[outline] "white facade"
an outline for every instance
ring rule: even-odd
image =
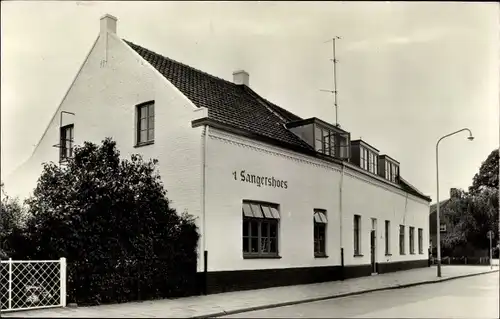
[[[312,158],[211,128],[209,136],[206,183],[207,194],[206,247],[209,253],[208,271],[341,265],[340,247],[344,247],[344,265],[370,265],[370,242],[371,218],[377,218],[376,262],[381,263],[428,259],[427,246],[423,247],[423,254],[418,253],[418,228],[423,229],[422,244],[428,242],[428,202],[397,189],[381,181],[376,181],[352,166],[345,167],[342,179],[342,166]],[[280,259],[244,259],[242,251],[242,200],[253,200],[274,203],[280,205],[279,246]],[[315,258],[313,248],[313,209],[326,209],[328,220],[326,242],[328,258]],[[241,181],[241,171],[260,176],[273,177],[287,182],[287,189],[253,184]],[[353,219],[355,214],[361,215],[361,257],[353,257]],[[399,255],[399,225],[405,225],[405,255]],[[391,256],[385,255],[385,219],[390,221],[389,243]],[[409,254],[409,226],[415,227],[415,254]],[[236,181],[233,172],[237,172]]]
[[[115,34],[116,25],[102,23],[101,32],[33,154],[5,183],[8,193],[25,197],[32,191],[42,170],[41,163],[51,161],[58,163],[59,150],[52,146],[59,142],[59,118],[61,111],[72,112],[63,116],[63,125],[73,123],[75,144],[87,141],[99,143],[106,137],[113,137],[123,158],[135,153],[159,160],[159,170],[173,207],[180,212],[187,211],[196,217],[202,237],[200,242],[198,270],[203,271],[203,251],[208,251],[207,271],[211,272],[220,271],[324,266],[337,266],[341,264],[341,247],[344,247],[344,265],[370,265],[370,233],[373,217],[377,220],[376,263],[423,260],[428,258],[427,246],[419,253],[418,228],[423,229],[422,243],[429,243],[428,224],[429,203],[389,184],[380,177],[365,172],[351,164],[340,165],[301,154],[209,127],[208,139],[205,145],[204,127],[192,127],[192,121],[207,116],[207,109],[197,107],[161,74]],[[242,200],[264,201],[279,205],[280,214],[278,247],[280,259],[244,259],[242,249]],[[154,144],[136,148],[136,105],[153,100],[155,104],[155,137]],[[328,219],[326,241],[326,258],[315,258],[313,248],[313,209],[325,209]],[[286,187],[258,186],[253,183],[241,182],[241,171],[260,176],[272,177],[286,182]],[[361,256],[353,256],[353,218],[354,214],[361,215]],[[405,225],[405,255],[399,254],[399,225]],[[385,255],[385,220],[390,220],[390,255]],[[415,227],[415,254],[409,254],[409,226]]]
[[[114,33],[110,32],[100,34],[92,48],[31,157],[4,181],[8,194],[25,198],[31,193],[42,170],[42,163],[51,161],[55,163],[59,163],[59,149],[53,146],[59,143],[60,115],[61,111],[72,112],[76,115],[64,114],[62,125],[73,123],[75,145],[88,141],[100,144],[105,137],[112,137],[116,142],[122,158],[130,158],[130,154],[141,154],[145,159],[156,158],[161,163],[159,170],[173,207],[182,213],[185,209],[194,216],[199,216],[201,201],[201,180],[202,128],[191,128],[191,121],[206,114],[206,109],[197,107]],[[155,129],[155,144],[135,148],[135,126],[136,120],[135,109],[136,105],[154,99],[157,122]]]

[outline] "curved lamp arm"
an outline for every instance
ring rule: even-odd
[[[469,132],[469,136],[468,138],[469,140],[473,140],[474,138],[470,129],[466,128],[459,130],[446,135],[442,137],[437,141],[436,146],[436,150],[438,146],[439,142],[445,138],[461,132],[463,131],[467,131]]]

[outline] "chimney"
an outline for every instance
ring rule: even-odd
[[[117,28],[117,18],[109,14],[105,14],[100,20],[100,30],[101,34],[104,34],[108,32],[111,33],[116,34]]]
[[[249,75],[246,71],[242,70],[237,71],[233,72],[233,82],[238,85],[244,85],[249,86]]]

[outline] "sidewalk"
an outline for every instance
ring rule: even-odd
[[[492,272],[498,272],[499,268],[495,266],[492,271],[489,266],[452,266],[445,265],[442,269],[442,277],[438,280],[435,267],[410,270],[346,280],[313,284],[224,293],[204,296],[199,296],[170,300],[149,301],[88,307],[68,308],[58,308],[2,313],[2,317],[114,317],[167,317],[171,318],[210,317],[299,303],[326,299],[349,295],[364,293],[378,290],[400,288],[407,286],[443,281],[463,277]]]

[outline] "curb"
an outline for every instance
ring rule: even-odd
[[[458,279],[499,272],[499,269],[483,272],[444,278],[399,285],[388,286],[379,288],[369,289],[352,292],[333,295],[305,299],[293,301],[282,302],[273,304],[243,308],[235,310],[225,311],[204,315],[190,317],[193,318],[215,318],[230,315],[248,312],[282,307],[287,306],[333,299],[346,297],[363,294],[380,291],[398,289],[443,282]]]

